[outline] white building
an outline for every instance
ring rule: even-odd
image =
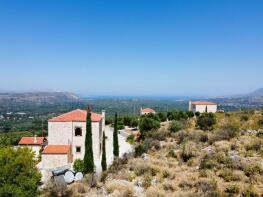
[[[22,137],[19,142],[18,145],[21,147],[28,147],[32,149],[35,154],[35,159],[38,159],[39,154],[41,149],[43,149],[47,144],[47,139],[44,137],[39,137],[35,136],[33,137]]]
[[[209,113],[216,113],[217,111],[217,104],[212,102],[202,101],[194,101],[196,102],[189,101],[189,111],[195,112],[206,113],[204,112]]]
[[[77,159],[83,159],[85,152],[86,119],[87,113],[88,111],[84,110],[77,109],[72,111],[53,118],[48,121],[48,146],[44,150],[42,156],[42,169],[49,169],[64,166],[74,162]],[[105,129],[105,111],[102,111],[103,114],[91,113],[92,127],[92,138],[93,152],[94,160],[99,160],[100,158],[101,152],[102,134]]]
[[[145,109],[141,108],[140,111],[140,115],[146,115],[151,113],[154,114],[156,113],[155,110],[154,110],[150,108],[143,108]]]

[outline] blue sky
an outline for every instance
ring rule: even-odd
[[[51,0],[40,1],[0,0],[0,91],[34,91],[38,90],[69,91],[84,95],[174,96],[213,96],[246,93],[263,86],[263,0],[257,0],[163,0],[115,0],[57,1]]]

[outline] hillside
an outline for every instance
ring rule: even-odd
[[[78,95],[77,97],[74,93],[64,92],[28,92],[24,93],[0,93],[0,104],[5,105],[9,105],[7,104],[14,103],[19,104],[19,103],[23,104],[27,104],[28,103],[33,104],[50,103],[50,104],[62,102],[75,102],[79,100]]]
[[[263,97],[263,88],[259,88],[261,89],[258,89],[253,92],[248,94],[247,96],[250,97]]]
[[[257,111],[252,110],[230,113],[219,113],[215,115],[215,124],[208,130],[201,130],[197,125],[202,116],[188,119],[184,118],[161,123],[161,129],[148,131],[144,141],[135,142],[135,151],[134,155],[126,155],[124,158],[115,160],[112,166],[102,175],[101,179],[91,181],[90,175],[86,176],[83,181],[74,183],[61,193],[66,196],[105,196],[124,197],[128,196],[145,197],[163,197],[167,196],[176,197],[210,197],[233,196],[260,197],[263,193],[263,111]],[[56,191],[54,187],[50,187],[45,190],[44,196],[51,196],[52,192]]]

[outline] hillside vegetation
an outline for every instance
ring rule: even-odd
[[[127,155],[121,159],[116,159],[111,167],[99,179],[91,181],[90,176],[87,175],[83,181],[75,183],[69,186],[67,190],[63,191],[60,195],[69,196],[144,196],[148,197],[175,196],[205,196],[209,197],[220,196],[262,196],[263,190],[263,111],[256,111],[251,110],[230,113],[206,114],[202,115],[196,114],[197,117],[191,117],[194,115],[175,111],[173,115],[167,114],[170,121],[161,123],[159,130],[157,124],[147,120],[146,122],[151,122],[152,127],[150,126],[146,128],[141,126],[146,119],[151,119],[158,122],[158,118],[154,116],[142,117],[139,123],[139,127],[144,128],[144,139],[137,138],[137,142],[135,142],[135,151],[133,155]],[[44,196],[49,196],[55,189],[51,187],[45,191]]]

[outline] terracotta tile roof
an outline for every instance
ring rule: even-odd
[[[154,113],[156,111],[150,108],[146,108],[141,110],[143,111],[141,112],[150,113]]]
[[[19,142],[18,144],[21,145],[42,145],[46,139],[43,137],[36,137],[36,141],[35,142],[35,137],[22,137]]]
[[[204,101],[196,101],[191,103],[194,105],[218,105],[216,103]]]
[[[48,120],[50,121],[48,122],[84,122],[86,121],[87,111],[85,110],[77,109],[72,111],[71,111],[64,114],[58,116]],[[93,122],[97,122],[101,121],[102,117],[100,114],[94,113],[92,111],[91,116],[92,123]]]
[[[43,150],[42,154],[66,154],[70,152],[70,145],[49,145]]]

